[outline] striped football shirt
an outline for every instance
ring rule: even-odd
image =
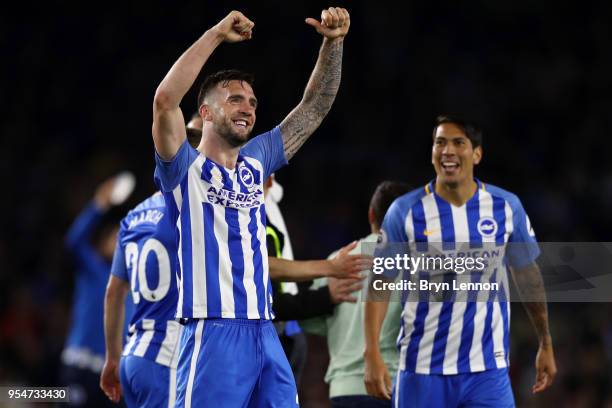
[[[181,318],[227,318],[272,319],[272,298],[267,256],[265,214],[263,191],[263,183],[270,174],[287,163],[279,127],[253,138],[240,150],[235,168],[231,169],[225,167],[204,156],[185,142],[171,161],[164,161],[156,154],[156,179],[165,195],[171,219],[176,222],[179,234],[178,257],[181,271],[178,281],[179,292],[176,317]]]
[[[157,193],[141,203],[127,214],[120,224],[119,236],[111,272],[115,276],[130,283],[131,293],[135,306],[130,325],[130,338],[123,351],[124,356],[132,355],[145,358],[162,365],[175,368],[178,360],[178,345],[180,337],[181,327],[174,318],[178,293],[176,277],[178,263],[176,257],[176,228],[166,215],[166,208],[163,195]]]
[[[400,353],[400,369],[411,373],[447,375],[476,372],[509,366],[509,343],[510,309],[508,294],[507,266],[522,267],[532,263],[540,253],[527,216],[518,198],[513,194],[492,185],[486,185],[477,180],[478,188],[473,197],[460,207],[450,204],[435,193],[434,182],[398,198],[392,205],[385,216],[380,240],[390,243],[407,243],[409,250],[415,254],[435,245],[443,252],[463,251],[467,247],[483,251],[492,248],[499,258],[499,262],[492,262],[484,273],[473,273],[468,278],[474,283],[479,281],[496,282],[501,285],[501,289],[464,301],[454,301],[454,298],[434,302],[430,297],[404,298],[400,332],[397,343]],[[431,279],[430,271],[419,270],[416,279]],[[525,246],[508,246],[513,243],[529,243]]]

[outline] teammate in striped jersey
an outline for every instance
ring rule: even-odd
[[[254,125],[257,103],[250,78],[236,71],[225,71],[209,77],[202,86],[198,100],[199,112],[204,121],[201,144],[195,150],[185,142],[184,119],[179,105],[214,49],[223,42],[236,42],[251,38],[254,23],[235,10],[205,33],[179,58],[157,89],[154,101],[153,137],[156,149],[156,174],[166,198],[167,214],[177,222],[180,238],[178,252],[180,271],[177,317],[186,319],[179,362],[177,406],[208,406],[221,403],[225,406],[297,406],[297,393],[292,373],[270,320],[272,316],[269,273],[265,243],[265,223],[263,203],[263,182],[274,171],[285,164],[319,125],[331,107],[340,83],[343,40],[349,29],[349,13],[340,7],[322,11],[322,21],[306,19],[324,38],[317,62],[301,102],[278,126],[245,144]]]
[[[106,294],[105,309],[106,359],[100,382],[102,388],[112,401],[118,402],[122,393],[128,407],[174,407],[176,391],[176,369],[178,358],[178,344],[182,327],[174,318],[178,293],[176,285],[176,228],[165,214],[166,208],[163,195],[156,193],[131,210],[121,222],[119,234]],[[120,328],[123,320],[123,300],[130,289],[135,306],[135,311],[130,322],[130,339],[121,354],[122,345]],[[120,371],[121,389],[117,375],[120,355]]]
[[[394,407],[456,407],[463,406],[500,407],[515,406],[508,374],[510,308],[507,296],[508,283],[506,270],[508,266],[515,278],[519,292],[530,300],[525,306],[537,332],[539,343],[536,365],[537,377],[532,392],[542,391],[552,384],[556,371],[552,342],[548,327],[546,302],[540,273],[535,261],[539,253],[533,230],[518,198],[513,194],[473,178],[473,168],[482,158],[481,133],[475,126],[458,118],[440,116],[437,120],[433,136],[432,162],[436,172],[436,180],[397,199],[385,215],[380,241],[388,245],[381,245],[380,254],[393,243],[408,243],[411,251],[438,243],[445,251],[459,249],[459,242],[474,248],[498,247],[505,249],[506,261],[497,263],[495,269],[471,274],[471,280],[488,279],[501,283],[502,289],[490,292],[486,301],[456,301],[449,299],[443,302],[420,298],[404,302],[398,346],[400,351],[399,369],[393,391]],[[369,300],[366,307],[366,386],[370,395],[389,399],[391,382],[378,348],[378,334],[389,303]],[[418,271],[420,278],[430,278],[430,271]],[[456,276],[453,272],[445,276]]]

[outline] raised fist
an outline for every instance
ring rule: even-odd
[[[350,24],[350,17],[348,12],[346,9],[338,7],[331,7],[321,12],[321,20],[320,22],[313,18],[306,18],[306,23],[314,27],[317,31],[319,33],[328,39],[343,38],[348,32]]]
[[[250,39],[252,38],[252,31],[255,24],[240,12],[233,10],[214,27],[214,28],[224,41],[232,43]]]

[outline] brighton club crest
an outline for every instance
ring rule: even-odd
[[[252,171],[247,167],[246,166],[242,166],[239,170],[238,174],[241,181],[246,188],[250,190],[254,185],[255,183],[255,178]]]
[[[495,237],[498,230],[498,225],[494,218],[486,216],[481,218],[480,219],[477,224],[477,229],[481,236],[485,238],[490,238]]]

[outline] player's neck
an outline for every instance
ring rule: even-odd
[[[232,147],[221,137],[211,132],[203,132],[202,138],[198,147],[197,150],[216,163],[228,169],[234,169],[236,165],[240,147]]]
[[[436,194],[448,202],[456,206],[463,206],[469,199],[473,197],[477,190],[478,186],[472,177],[465,180],[465,181],[453,186],[440,182],[436,179],[435,188]]]

